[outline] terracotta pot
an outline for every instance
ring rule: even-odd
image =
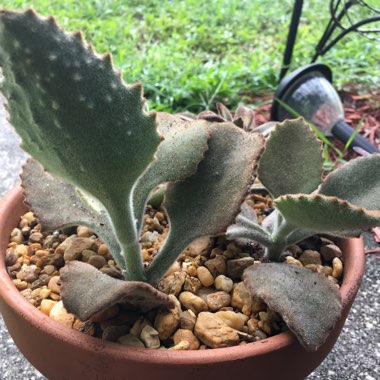
[[[282,333],[276,336],[258,342],[235,347],[209,350],[173,352],[169,351],[129,348],[118,344],[100,340],[67,328],[52,320],[26,301],[13,285],[6,272],[4,261],[4,254],[11,230],[17,225],[19,218],[27,210],[22,201],[22,192],[20,188],[16,188],[5,196],[0,203],[0,310],[11,335],[19,349],[32,364],[47,377],[54,380],[67,379],[110,379],[169,380],[178,378],[182,380],[192,379],[203,380],[217,379],[222,380],[236,377],[265,380],[266,379],[303,379],[319,365],[327,355],[338,337],[360,284],[364,269],[364,252],[362,239],[343,239],[338,243],[344,252],[345,266],[344,277],[341,292],[344,307],[342,317],[330,335],[326,343],[316,352],[306,352],[299,344],[290,332]]]

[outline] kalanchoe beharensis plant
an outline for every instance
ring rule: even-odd
[[[285,121],[275,127],[267,141],[265,150],[260,160],[258,171],[259,179],[274,199],[275,210],[259,226],[254,212],[245,202],[242,206],[242,210],[236,219],[236,223],[228,228],[226,235],[231,239],[241,239],[260,242],[266,249],[266,256],[271,261],[280,261],[287,247],[315,234],[327,234],[340,237],[356,237],[362,232],[380,224],[380,155],[375,154],[353,160],[330,174],[321,182],[322,168],[321,145],[302,118],[291,121]],[[274,310],[280,313],[290,329],[295,333],[302,344],[309,350],[317,349],[325,340],[329,332],[339,317],[341,310],[339,291],[327,279],[306,269],[292,267],[277,263],[270,263],[248,268],[243,275],[245,285],[253,296],[259,296]]]
[[[108,245],[123,275],[123,280],[112,279],[89,265],[71,261],[61,272],[61,295],[66,308],[84,320],[118,302],[123,302],[145,311],[155,307],[172,307],[174,301],[153,287],[175,261],[180,253],[195,239],[201,236],[222,234],[233,223],[247,192],[253,181],[258,159],[264,147],[264,139],[261,135],[249,133],[231,123],[210,123],[204,120],[189,121],[167,114],[149,114],[144,111],[141,84],[126,85],[113,67],[110,55],[98,56],[90,45],[85,45],[81,33],[69,34],[60,29],[53,18],[41,18],[32,9],[22,13],[0,10],[0,65],[3,75],[1,90],[6,99],[11,121],[22,139],[22,147],[34,157],[25,165],[22,177],[26,199],[46,229],[82,224],[91,227]],[[144,269],[139,240],[145,206],[150,193],[159,185],[167,183],[164,207],[170,222],[170,231],[161,249],[149,267]]]
[[[219,104],[219,116],[204,114],[194,119],[162,113],[156,115],[144,113],[141,86],[124,84],[113,68],[110,55],[97,56],[90,46],[85,46],[81,33],[67,34],[58,28],[53,18],[44,19],[29,11],[21,13],[0,10],[0,64],[4,77],[1,90],[6,98],[11,121],[22,138],[24,149],[34,157],[25,166],[22,176],[25,198],[47,229],[83,224],[95,230],[109,247],[123,275],[123,280],[112,279],[87,264],[72,261],[61,270],[61,294],[66,308],[83,320],[116,303],[123,302],[145,311],[155,307],[172,307],[172,300],[151,286],[158,282],[186,246],[199,236],[223,234],[227,228],[230,238],[244,238],[258,241],[268,248],[268,258],[278,260],[285,247],[317,232],[328,232],[340,236],[352,236],[379,223],[378,201],[379,193],[379,156],[364,158],[349,164],[332,175],[320,186],[322,158],[320,146],[302,121],[290,121],[278,126],[267,141],[267,147],[260,165],[260,179],[276,200],[277,208],[261,227],[256,224],[254,213],[243,201],[254,179],[255,170],[264,145],[262,134],[252,133],[253,113],[242,107],[233,114]],[[273,310],[277,310],[307,349],[315,349],[323,342],[339,316],[341,308],[339,292],[327,279],[308,270],[277,263],[249,267],[245,273],[245,283],[252,295],[262,297]],[[170,231],[157,256],[146,269],[142,263],[139,240],[145,205],[153,190],[166,183],[164,207],[170,222]],[[257,130],[266,134],[271,126],[267,126]],[[371,172],[364,190],[362,184]]]

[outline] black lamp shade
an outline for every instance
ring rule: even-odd
[[[327,136],[333,135],[346,143],[355,131],[347,124],[344,121],[344,109],[338,94],[332,85],[332,74],[329,67],[322,64],[315,63],[300,68],[289,75],[282,80],[275,94],[271,111],[271,116],[272,120],[279,121],[286,119],[290,119],[301,116],[314,125]],[[366,139],[357,133],[350,146],[357,146],[371,153],[379,151]]]

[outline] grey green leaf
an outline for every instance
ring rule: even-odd
[[[333,328],[341,314],[342,309],[340,295],[335,285],[325,277],[308,269],[295,267],[282,263],[265,263],[258,265],[254,265],[245,270],[243,277],[246,286],[252,297],[259,297],[273,310],[280,314],[289,328],[305,348],[310,351],[315,351],[324,343],[329,333]]]
[[[258,171],[259,179],[269,191],[274,198],[285,194],[310,193],[316,190],[321,181],[322,167],[323,162],[321,145],[302,118],[294,120],[287,120],[277,125],[273,130],[267,142],[265,151],[262,156]]]
[[[358,206],[371,210],[380,209],[380,154],[372,154],[367,156],[354,159],[347,163],[342,167],[329,174],[320,186],[319,193],[328,196],[334,196]]]
[[[199,166],[196,174],[179,183],[169,184],[166,195],[165,205],[170,221],[171,229],[164,245],[156,258],[148,269],[149,276],[154,279],[157,274],[157,268],[168,268],[173,261],[182,251],[185,247],[198,237],[208,235],[216,235],[224,232],[229,225],[233,223],[248,190],[254,179],[258,159],[263,149],[264,141],[261,135],[248,133],[229,123],[221,123],[210,126],[211,136],[209,142],[209,148]]]
[[[359,230],[366,231],[380,224],[380,211],[368,210],[358,207],[337,198],[318,194],[314,195],[302,195],[288,195],[275,199],[275,205],[289,224],[299,228],[311,230],[317,233],[336,233],[341,236],[344,231],[351,236],[351,234]]]

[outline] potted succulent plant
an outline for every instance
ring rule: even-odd
[[[47,376],[56,379],[98,378],[113,379],[156,377],[170,379],[180,373],[182,378],[229,377],[238,371],[256,372],[261,379],[272,379],[281,374],[293,379],[303,378],[323,360],[339,334],[357,290],[363,270],[362,242],[354,239],[340,241],[345,258],[344,277],[340,291],[325,277],[308,269],[275,262],[283,259],[286,248],[316,233],[344,236],[355,236],[380,223],[379,200],[379,154],[355,160],[329,176],[320,185],[322,162],[320,145],[302,119],[288,121],[276,126],[266,141],[260,132],[267,134],[267,126],[251,132],[251,115],[242,107],[233,116],[220,105],[223,119],[207,114],[195,120],[163,113],[155,114],[144,112],[141,85],[126,85],[115,71],[109,55],[98,56],[79,33],[69,34],[60,29],[52,18],[41,18],[32,9],[23,13],[1,10],[0,15],[0,44],[1,90],[6,98],[10,119],[23,141],[23,148],[34,157],[25,165],[22,177],[24,190],[16,189],[1,202],[0,219],[2,258],[0,265],[0,306],[5,321],[16,343],[28,359]],[[184,348],[181,352],[121,346],[71,330],[50,319],[25,300],[14,287],[5,268],[6,256],[4,252],[10,232],[26,209],[23,195],[46,228],[66,228],[78,224],[90,227],[107,244],[120,271],[121,280],[110,277],[91,266],[74,260],[61,269],[61,295],[65,309],[84,322],[93,319],[120,304],[124,309],[147,313],[156,309],[173,318],[181,312],[181,304],[177,299],[158,289],[157,285],[187,246],[199,237],[227,234],[229,239],[257,241],[266,247],[265,258],[273,262],[246,267],[243,279],[252,300],[259,298],[280,314],[293,333],[285,332],[268,339],[235,347],[243,336],[248,343],[252,337],[213,317],[206,309],[199,311],[194,330],[198,338],[213,350],[197,351]],[[150,195],[163,183],[165,196],[164,207],[170,223],[170,230],[157,255],[147,267],[143,265],[140,241],[145,206]],[[260,180],[275,200],[276,209],[260,226],[251,208],[244,201],[256,175],[257,167]],[[221,327],[227,331],[228,338],[210,343],[209,332]]]

